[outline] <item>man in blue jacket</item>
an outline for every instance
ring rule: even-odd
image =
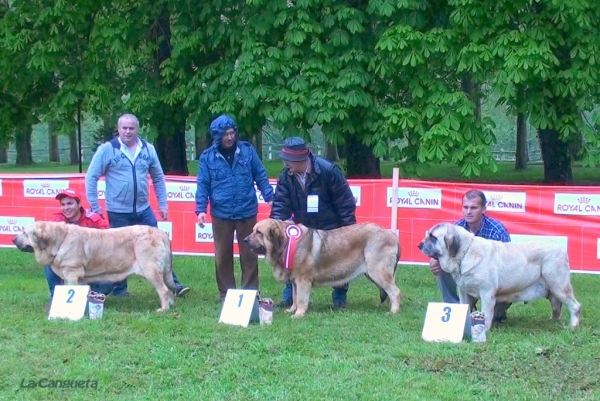
[[[264,167],[256,151],[250,143],[238,139],[238,128],[232,117],[222,114],[211,123],[210,129],[214,143],[200,155],[197,181],[196,206],[197,223],[202,227],[206,222],[207,208],[209,201],[215,250],[215,262],[217,286],[220,294],[220,302],[224,301],[227,290],[236,288],[233,265],[233,241],[235,232],[238,239],[243,239],[251,233],[257,221],[258,205],[254,183],[259,188],[266,203],[271,204],[273,196],[273,190],[270,184]],[[241,284],[242,289],[259,289],[258,264],[258,257],[244,242],[238,240],[242,273]]]
[[[162,219],[166,220],[168,215],[167,196],[164,174],[154,146],[138,137],[139,121],[133,114],[123,114],[118,121],[118,136],[100,146],[95,153],[85,175],[86,195],[93,212],[103,215],[98,200],[97,184],[100,177],[105,176],[106,192],[106,206],[110,227],[115,228],[139,224],[157,227],[157,221],[148,201],[149,193],[149,184],[147,176],[150,174],[159,204],[159,212]],[[124,297],[130,296],[127,290],[127,279],[114,284],[112,291],[113,295]],[[173,276],[177,289],[176,296],[181,296],[189,291],[189,287],[182,285],[173,272]]]

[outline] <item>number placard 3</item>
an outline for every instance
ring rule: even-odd
[[[469,311],[469,305],[465,304],[457,304],[430,302],[427,309],[422,334],[422,338],[426,341],[440,342],[445,341],[456,343],[460,343],[462,341]]]
[[[250,322],[253,315],[258,313],[257,290],[247,290],[229,289],[227,292],[220,315],[219,322],[232,325],[247,327]]]
[[[54,290],[54,294],[49,312],[48,319],[54,319],[58,318],[63,319],[77,320],[81,319],[84,315],[88,300],[87,298],[90,289],[89,285],[57,285]]]

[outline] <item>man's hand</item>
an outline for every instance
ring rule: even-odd
[[[197,224],[202,228],[204,228],[204,224],[206,223],[206,213],[199,213],[197,217]]]
[[[438,276],[442,274],[443,272],[443,270],[440,265],[439,260],[432,258],[431,258],[429,262],[430,269],[432,273],[436,276]]]
[[[163,221],[167,220],[168,214],[168,210],[166,209],[159,209],[159,213]]]

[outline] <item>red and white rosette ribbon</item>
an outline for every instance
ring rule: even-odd
[[[288,237],[288,243],[285,256],[284,263],[284,268],[291,270],[294,268],[294,259],[297,243],[297,241],[301,238],[302,234],[301,229],[295,225],[291,225],[286,228],[286,233]]]

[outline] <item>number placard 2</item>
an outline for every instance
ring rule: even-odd
[[[220,314],[219,323],[223,323],[233,325],[247,327],[251,320],[253,320],[255,316],[258,316],[257,290],[247,290],[229,289],[226,294],[225,300]]]
[[[90,289],[90,285],[57,285],[54,290],[54,294],[49,312],[48,319],[60,318],[61,319],[80,320],[84,315],[88,300],[87,298]]]
[[[459,343],[462,341],[469,311],[469,304],[458,304],[429,302],[422,333],[422,338],[426,341],[431,341],[435,342],[446,341],[455,343]]]

